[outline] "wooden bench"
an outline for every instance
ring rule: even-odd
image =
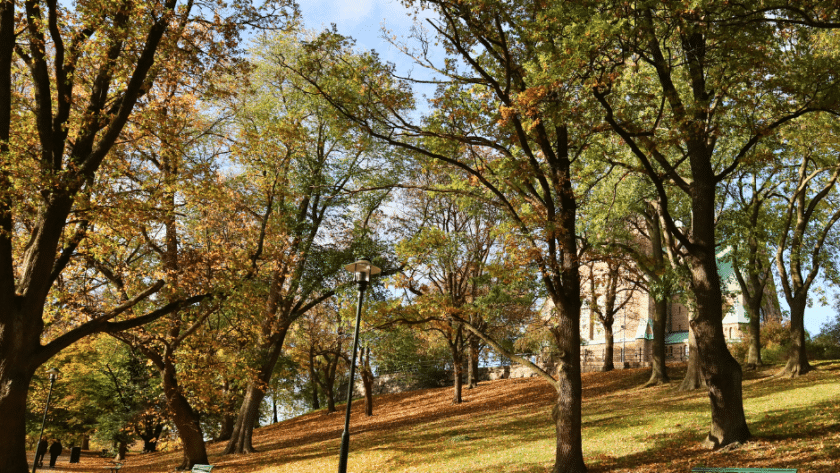
[[[191,473],[210,473],[214,466],[213,465],[197,464],[192,467]]]
[[[108,463],[112,463],[112,465],[105,467],[110,470],[108,471],[111,473],[118,473],[119,470],[123,467],[123,463],[119,462],[110,462]]]
[[[797,473],[798,469],[770,468],[731,468],[709,467],[693,467],[691,471],[693,473]]]

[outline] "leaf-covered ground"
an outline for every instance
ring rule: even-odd
[[[746,374],[744,385],[745,411],[754,439],[738,449],[711,452],[698,445],[708,431],[709,407],[705,391],[683,393],[673,390],[678,383],[639,390],[649,373],[646,369],[584,374],[584,457],[591,472],[688,472],[692,466],[712,466],[798,468],[800,472],[840,472],[840,362],[817,362],[818,370],[798,379],[770,378],[776,367]],[[464,404],[451,405],[451,388],[432,389],[376,397],[374,418],[363,416],[363,402],[354,402],[349,470],[354,473],[405,472],[517,472],[542,473],[550,471],[554,453],[554,429],[549,417],[554,395],[549,385],[537,378],[483,382],[474,390],[465,390]],[[257,454],[221,457],[222,443],[209,446],[211,460],[221,472],[259,472],[320,473],[336,471],[339,443],[343,425],[343,408],[329,416],[320,411],[256,430],[254,442]],[[180,461],[180,452],[130,455],[123,473],[172,471]],[[105,460],[86,456],[72,470],[63,458],[56,471],[76,472],[102,470]],[[679,380],[685,368],[675,367],[670,372]]]

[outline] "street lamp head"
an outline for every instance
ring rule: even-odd
[[[60,375],[60,370],[56,369],[58,368],[53,367],[46,371],[47,374],[49,374],[50,380],[53,381]]]
[[[357,283],[364,284],[368,283],[371,277],[381,273],[381,269],[371,264],[369,260],[365,259],[361,259],[345,266],[346,270],[354,274],[354,279]]]

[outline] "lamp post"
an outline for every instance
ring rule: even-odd
[[[376,275],[381,272],[380,268],[372,265],[368,259],[362,259],[346,266],[345,269],[353,274],[358,287],[358,299],[357,306],[354,338],[351,361],[344,430],[342,435],[338,473],[346,473],[347,469],[347,462],[349,450],[349,425],[351,410],[352,397],[354,388],[355,366],[359,335],[359,331],[364,291],[369,283],[371,277]]]
[[[46,371],[49,375],[50,381],[50,387],[48,392],[48,396],[45,407],[41,431],[40,431],[38,443],[36,445],[35,455],[35,459],[33,463],[33,468],[32,473],[35,473],[37,469],[38,451],[38,445],[40,445],[44,430],[47,417],[48,410],[54,383],[56,379],[60,372],[57,368],[52,368]]]

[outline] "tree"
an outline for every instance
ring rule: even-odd
[[[0,434],[0,462],[10,473],[27,471],[24,447],[25,430],[23,418],[28,387],[34,371],[57,352],[91,333],[135,327],[168,313],[173,307],[150,307],[145,315],[116,322],[111,321],[164,287],[165,281],[148,280],[124,303],[109,307],[96,307],[60,331],[44,333],[49,320],[48,302],[62,295],[56,284],[97,215],[88,211],[88,196],[103,191],[96,178],[104,168],[119,169],[119,159],[110,153],[136,108],[143,108],[142,98],[155,87],[160,70],[175,63],[193,68],[212,67],[214,57],[226,56],[237,45],[238,25],[248,17],[256,25],[275,20],[275,14],[256,18],[255,10],[244,3],[232,16],[201,17],[197,3],[168,0],[151,2],[88,3],[70,6],[55,2],[26,2],[21,12],[16,1],[0,4],[0,226],[0,381],[0,414],[6,426]]]
[[[456,169],[468,176],[468,184],[458,191],[491,202],[504,211],[512,229],[528,243],[528,262],[538,267],[543,284],[556,309],[551,317],[553,340],[561,359],[557,379],[529,364],[558,391],[554,412],[557,437],[555,473],[586,471],[581,449],[581,398],[579,326],[580,308],[580,279],[575,225],[577,204],[573,163],[580,157],[594,133],[593,118],[573,94],[581,84],[574,65],[584,57],[570,57],[568,67],[542,75],[545,49],[579,52],[581,37],[570,31],[549,30],[546,25],[568,25],[586,18],[587,13],[567,3],[559,4],[549,17],[529,5],[497,2],[459,3],[436,1],[423,3],[437,12],[439,18],[430,24],[452,57],[437,65],[421,54],[427,44],[422,36],[417,60],[445,78],[432,102],[433,109],[421,124],[410,117],[411,100],[408,82],[401,81],[372,54],[349,55],[350,43],[336,32],[327,32],[306,46],[310,60],[305,64],[285,64],[307,80],[344,118],[351,120],[374,137],[393,146],[415,152],[425,160]],[[354,81],[363,83],[359,89],[341,85]],[[544,42],[550,36],[556,43]]]
[[[743,164],[756,144],[799,116],[832,105],[835,82],[826,58],[808,54],[812,32],[796,27],[772,25],[759,19],[732,27],[722,23],[747,12],[748,5],[709,1],[688,5],[650,4],[637,8],[620,2],[605,8],[605,23],[615,18],[629,19],[605,30],[605,36],[615,38],[613,55],[598,63],[603,73],[599,82],[592,84],[592,92],[601,105],[610,128],[620,137],[657,188],[663,217],[670,232],[682,243],[691,272],[691,287],[698,310],[691,323],[697,343],[698,355],[709,391],[712,422],[705,444],[714,448],[746,440],[750,434],[743,411],[740,366],[727,350],[721,322],[723,302],[716,264],[716,202],[719,184]],[[691,227],[679,229],[671,214],[667,186],[674,186],[691,199]],[[794,74],[779,76],[782,71],[798,71],[806,66],[813,74],[807,78]],[[777,87],[785,87],[791,93],[773,94]]]
[[[253,452],[251,440],[259,409],[291,325],[310,310],[332,297],[346,282],[343,267],[357,251],[386,254],[366,237],[374,210],[388,193],[360,193],[373,169],[387,170],[390,165],[387,153],[353,128],[353,124],[339,119],[320,98],[307,92],[300,80],[277,65],[283,61],[295,61],[301,47],[289,39],[300,33],[292,32],[287,36],[261,37],[249,93],[238,98],[235,140],[232,157],[242,171],[226,180],[232,203],[231,213],[240,223],[235,240],[247,244],[238,249],[245,264],[241,270],[242,278],[258,280],[264,290],[250,295],[253,307],[261,307],[253,320],[253,348],[249,354],[252,372],[225,454]],[[354,216],[350,210],[354,204],[362,216]],[[381,256],[374,262],[388,270]]]
[[[837,147],[837,123],[835,118],[821,114],[784,135],[784,139],[794,157],[785,167],[782,187],[785,207],[776,248],[776,264],[785,297],[790,308],[791,348],[786,365],[777,375],[795,377],[811,371],[806,352],[804,320],[805,309],[808,304],[808,293],[821,269],[825,267],[829,281],[838,282],[836,256],[829,248],[837,246],[838,234],[835,226],[840,218],[840,194],[837,190],[837,182],[840,177],[840,151]]]

